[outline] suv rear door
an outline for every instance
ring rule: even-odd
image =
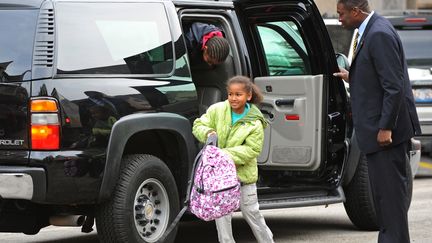
[[[313,2],[306,0],[278,1],[239,1],[235,2],[250,56],[252,72],[254,77],[254,81],[264,93],[264,100],[261,108],[263,113],[269,119],[269,125],[265,132],[267,140],[258,162],[264,166],[280,167],[291,170],[312,171],[317,170],[326,158],[328,144],[322,141],[327,141],[327,114],[332,114],[336,119],[344,120],[340,110],[328,111],[329,87],[329,81],[333,80],[330,74],[336,67],[334,53],[319,12]],[[343,124],[337,132],[342,133],[346,129]],[[344,84],[333,82],[334,87]],[[343,143],[343,133],[338,142]]]

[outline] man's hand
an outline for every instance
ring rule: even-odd
[[[345,82],[349,83],[349,72],[345,69],[343,67],[339,67],[340,72],[334,73],[333,72],[333,76],[338,77],[339,77],[345,81]]]
[[[391,144],[392,142],[392,137],[391,139],[392,133],[392,132],[393,131],[389,130],[380,129],[377,136],[377,141],[380,146],[386,146]]]

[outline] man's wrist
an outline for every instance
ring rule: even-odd
[[[379,130],[384,132],[389,131],[393,131],[391,129],[385,128],[380,128]]]

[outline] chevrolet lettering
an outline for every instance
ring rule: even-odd
[[[4,139],[0,140],[0,145],[11,146],[19,146],[23,145],[24,141],[25,140],[2,140]]]

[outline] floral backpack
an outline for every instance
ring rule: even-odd
[[[217,135],[209,137],[206,143],[196,157],[193,165],[191,177],[190,178],[185,202],[183,207],[162,236],[156,243],[163,243],[167,237],[176,227],[184,213],[188,210],[201,219],[208,221],[213,220],[231,213],[239,208],[240,202],[240,183],[237,177],[236,168],[234,163],[228,155],[220,149],[216,147],[217,141]]]
[[[199,218],[208,221],[216,219],[231,213],[239,208],[240,200],[240,183],[237,177],[236,168],[234,163],[228,155],[213,144],[216,142],[208,142],[202,150],[202,154],[195,167],[193,179],[193,183],[190,197],[189,210]]]

